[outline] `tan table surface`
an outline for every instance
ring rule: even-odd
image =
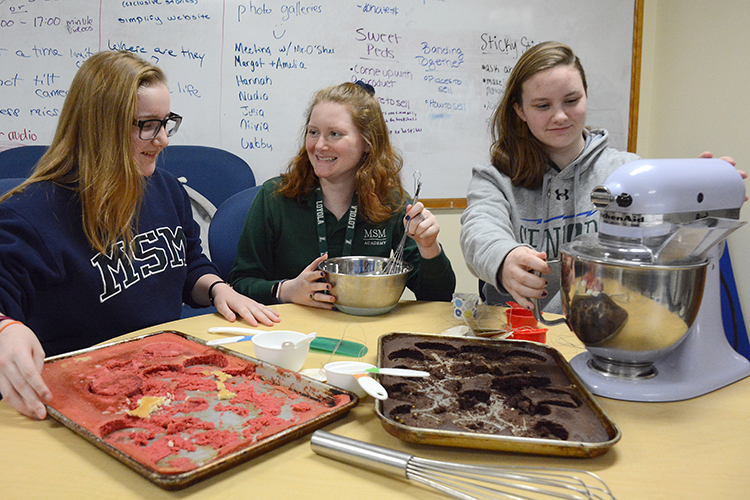
[[[622,439],[605,454],[595,458],[563,458],[418,445],[402,441],[385,432],[374,412],[372,398],[366,397],[346,417],[325,427],[328,431],[427,458],[472,463],[505,465],[516,464],[584,469],[600,475],[619,500],[694,499],[750,499],[750,377],[700,398],[674,403],[635,403],[598,398],[602,406],[622,431]],[[23,417],[4,402],[0,402],[0,499],[64,498],[129,499],[188,498],[192,499],[281,498],[323,499],[334,498],[369,499],[441,499],[445,496],[410,481],[389,477],[316,455],[309,446],[309,435],[187,488],[171,492],[158,487],[50,418],[40,422]],[[437,333],[457,324],[447,303],[406,302],[401,303],[389,314],[377,317],[361,317],[291,305],[277,306],[283,321],[277,328],[306,332],[315,331],[322,336],[365,340],[370,349],[363,361],[376,362],[378,336],[395,331]],[[204,315],[145,329],[135,334],[171,329],[207,339],[216,337],[206,332],[209,327],[229,324],[217,315]],[[563,325],[548,331],[548,344],[560,350],[568,360],[583,348]],[[321,367],[331,355],[311,351],[304,368]],[[251,341],[234,345],[236,350],[253,356]]]

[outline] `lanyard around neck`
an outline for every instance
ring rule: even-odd
[[[322,190],[319,186],[316,190],[316,212],[318,239],[320,255],[325,254],[328,250],[327,241],[326,226],[324,212],[323,194]],[[342,256],[347,256],[351,255],[358,208],[357,201],[357,193],[355,192],[352,198],[352,203],[348,211],[348,217]]]

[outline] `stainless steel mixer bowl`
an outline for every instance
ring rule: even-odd
[[[561,281],[563,308],[568,324],[592,356],[590,367],[601,373],[629,378],[642,378],[656,375],[653,363],[676,348],[692,325],[700,308],[708,261],[693,265],[673,266],[612,263],[585,259],[562,252]]]
[[[396,274],[381,274],[389,259],[382,257],[349,256],[328,259],[319,265],[319,269],[326,273],[325,279],[332,287],[329,293],[336,297],[335,307],[343,312],[354,315],[367,316],[377,315],[386,313],[393,309],[398,302],[405,288],[408,275],[412,270],[414,266],[404,261]]]

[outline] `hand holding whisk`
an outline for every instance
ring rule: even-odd
[[[392,256],[388,261],[383,269],[382,274],[395,274],[401,272],[403,267],[403,256],[406,239],[408,232],[408,225],[397,247]],[[418,201],[422,183],[421,180],[421,174],[419,171],[415,171],[414,175],[415,185],[415,193],[411,205],[415,205]]]
[[[312,434],[311,447],[315,453],[353,465],[357,465],[377,472],[417,481],[455,498],[466,500],[501,499],[526,500],[553,498],[573,500],[586,499],[611,499],[615,498],[605,483],[597,476],[586,471],[578,470],[535,467],[503,467],[481,466],[453,463],[420,458],[412,455],[318,430]]]

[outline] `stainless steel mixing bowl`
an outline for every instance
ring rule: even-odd
[[[381,274],[389,258],[378,257],[348,256],[328,259],[319,265],[319,269],[326,273],[325,279],[331,286],[330,294],[336,297],[335,307],[343,312],[355,315],[367,316],[383,314],[393,309],[398,302],[405,288],[408,275],[414,267],[404,261],[399,272],[392,274]]]
[[[585,345],[592,357],[589,367],[602,373],[629,378],[641,378],[655,375],[653,363],[676,348],[694,322],[702,299],[707,266],[707,262],[691,265],[673,266],[615,263],[588,259],[568,254],[563,251],[561,273],[563,310],[569,327]]]

